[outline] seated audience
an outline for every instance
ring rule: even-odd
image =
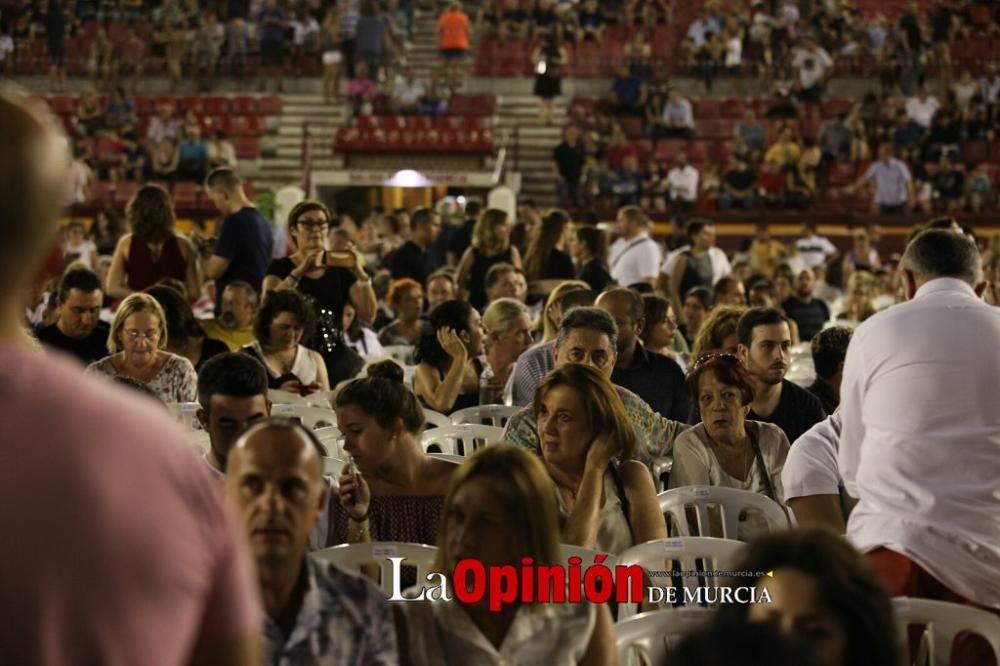
[[[586,283],[593,292],[599,293],[616,283],[610,273],[607,264],[608,247],[606,234],[595,226],[580,226],[576,227],[574,240],[571,244],[571,252],[577,263],[576,279]]]
[[[83,223],[79,221],[71,221],[64,229],[66,234],[65,241],[62,245],[63,254],[66,259],[77,262],[88,270],[95,270],[97,266],[97,247],[86,235]]]
[[[215,477],[224,480],[229,455],[238,437],[251,424],[270,415],[271,403],[267,397],[268,381],[266,370],[259,362],[246,354],[234,352],[225,352],[214,357],[205,363],[199,371],[197,389],[200,408],[196,413],[199,424],[209,436],[210,446],[203,458]]]
[[[813,296],[816,285],[815,273],[809,268],[802,268],[795,277],[795,291],[793,295],[781,303],[781,308],[788,317],[796,323],[802,341],[810,341],[817,334],[830,319],[830,310],[826,303],[820,299]]]
[[[423,289],[420,283],[410,278],[396,279],[391,285],[386,300],[397,318],[379,331],[378,340],[381,345],[407,345],[416,346],[428,331],[428,323],[421,317],[424,302]]]
[[[492,265],[486,275],[485,282],[487,298],[487,305],[500,298],[511,298],[523,303],[527,300],[527,283],[524,273],[520,269],[504,263]]]
[[[690,138],[694,136],[695,125],[691,102],[681,95],[679,91],[675,89],[669,91],[667,101],[663,109],[661,128],[659,134],[668,137]]]
[[[697,405],[701,416],[701,423],[681,434],[674,443],[674,464],[670,479],[670,488],[694,485],[722,486],[763,494],[780,504],[785,503],[780,474],[790,447],[783,430],[774,425],[747,419],[755,390],[753,378],[735,355],[714,353],[698,359],[688,377],[692,398]],[[740,526],[741,539],[758,529],[756,521],[749,520]]]
[[[681,319],[679,329],[689,346],[694,350],[695,342],[699,336],[707,316],[712,308],[712,292],[704,287],[695,287],[686,292],[680,309]],[[696,359],[697,355],[692,357]]]
[[[230,283],[224,288],[220,301],[219,317],[201,320],[201,326],[207,336],[224,342],[232,352],[254,342],[253,320],[258,306],[258,294],[247,282],[238,280]]]
[[[738,355],[754,379],[754,390],[749,419],[772,423],[783,430],[788,440],[793,442],[814,424],[824,419],[826,415],[818,398],[785,378],[790,366],[791,333],[786,317],[776,309],[752,308],[740,317],[737,327],[737,336],[739,340]]]
[[[560,289],[559,287],[551,294],[544,312],[545,324],[543,341],[522,354],[515,365],[510,384],[510,401],[505,398],[505,402],[522,407],[532,404],[537,386],[543,377],[555,367],[554,351],[562,321],[573,308],[592,306],[597,297],[596,292],[569,281],[570,288]]]
[[[640,334],[644,347],[651,351],[659,353],[673,359],[680,366],[682,371],[686,371],[686,357],[691,353],[682,335],[678,335],[678,322],[668,299],[655,294],[642,295],[645,324]]]
[[[782,308],[778,307],[778,293],[777,288],[774,283],[769,280],[763,278],[758,280],[751,285],[748,301],[750,307],[775,308],[787,315]],[[791,335],[792,346],[800,344],[801,339],[797,322],[792,319],[788,319],[789,328]],[[777,279],[785,279],[780,274]]]
[[[78,269],[67,272],[59,283],[56,302],[58,317],[54,323],[36,328],[33,335],[46,347],[70,354],[87,365],[106,356],[109,327],[99,320],[103,298],[100,281],[95,273],[85,269]]]
[[[617,554],[634,545],[666,536],[666,526],[657,502],[651,476],[645,466],[634,458],[638,439],[616,389],[600,370],[592,366],[569,363],[549,373],[538,388],[533,408],[540,440],[539,451],[556,489],[560,514],[564,521],[562,542],[582,547]]]
[[[452,300],[444,303],[430,313],[430,328],[417,346],[415,360],[418,365],[414,379],[414,391],[423,403],[430,408],[445,414],[479,404],[479,380],[484,367],[482,359],[484,334],[480,314],[465,301]]]
[[[800,526],[824,526],[842,535],[845,531],[847,521],[856,501],[847,494],[839,472],[837,459],[842,425],[840,410],[816,424],[793,443],[782,471],[782,482],[784,487],[786,504]]]
[[[457,287],[453,273],[445,269],[440,269],[431,274],[427,279],[425,286],[425,290],[427,305],[427,312],[432,311],[441,304],[447,301],[455,299],[457,294]]]
[[[577,307],[562,318],[557,339],[552,351],[555,370],[569,363],[581,363],[594,367],[610,379],[616,360],[617,329],[613,318],[604,310],[594,307]],[[645,463],[660,455],[668,455],[674,439],[687,425],[658,416],[637,394],[616,385],[629,421],[635,430],[638,444],[634,455]],[[506,425],[504,440],[535,451],[540,450],[540,439],[533,407],[527,407],[513,416]]]
[[[728,306],[745,307],[747,303],[747,296],[743,282],[734,276],[728,275],[717,281],[712,289],[713,295],[712,299],[715,306]]]
[[[848,280],[847,293],[839,304],[841,312],[837,315],[837,320],[847,320],[851,322],[861,323],[876,313],[874,302],[876,281],[871,272],[859,270],[852,273]]]
[[[612,664],[616,663],[614,630],[608,606],[601,604],[509,603],[499,613],[488,610],[489,594],[477,605],[465,604],[459,600],[406,603],[396,606],[397,629],[402,651],[412,666],[436,666],[444,660],[472,664],[501,664],[505,663]],[[522,558],[529,557],[537,567],[563,564],[556,500],[542,463],[535,457],[513,446],[498,444],[479,450],[454,473],[446,495],[435,569],[451,577],[460,560],[474,557],[487,567],[520,566]]]
[[[340,475],[337,501],[329,511],[328,545],[377,541],[396,541],[431,544],[436,543],[442,516],[442,501],[450,478],[457,468],[453,463],[426,455],[420,443],[420,436],[425,427],[424,413],[415,395],[404,383],[403,369],[395,362],[388,359],[369,366],[366,377],[353,380],[340,388],[333,399],[338,427],[344,435],[343,449],[357,468],[346,466]]]
[[[724,606],[720,613],[742,616],[751,621],[774,626],[811,644],[819,658],[819,666],[894,666],[900,663],[892,607],[885,589],[875,572],[847,541],[825,530],[795,530],[767,536],[749,545],[736,569],[757,572],[757,580],[742,579],[740,584],[756,584],[758,593],[767,588],[772,603]]]
[[[522,302],[507,298],[502,298],[492,302],[482,317],[482,323],[485,335],[484,342],[486,360],[489,370],[489,379],[485,380],[486,375],[481,377],[480,404],[500,404],[503,400],[504,388],[512,378],[514,365],[517,360],[532,344],[531,328],[532,324],[528,308]]]
[[[123,375],[145,384],[163,401],[169,403],[194,402],[197,396],[197,377],[194,367],[188,359],[165,351],[168,341],[165,314],[157,301],[147,294],[137,293],[129,296],[119,305],[112,323],[107,342],[109,355],[89,365],[86,371],[106,375],[113,378]]]
[[[734,664],[741,666],[773,666],[777,664],[794,664],[798,666],[827,666],[816,661],[814,652],[806,642],[782,634],[780,628],[760,623],[750,623],[746,619],[715,615],[707,624],[684,636],[676,646],[669,651],[667,659],[670,666],[720,666]]]
[[[237,441],[230,456],[226,477],[226,493],[243,520],[257,571],[264,610],[263,643],[266,663],[358,663],[388,666],[399,664],[395,634],[389,608],[380,589],[364,577],[307,556],[309,536],[327,504],[328,489],[322,477],[321,445],[312,433],[296,421],[283,418],[268,418],[251,426]]]
[[[844,361],[852,333],[850,328],[843,326],[833,326],[820,331],[811,341],[811,351],[816,377],[815,382],[807,388],[820,400],[827,414],[832,414],[840,404],[840,386],[843,375]]]
[[[722,352],[728,354],[737,354],[739,343],[737,329],[738,321],[747,308],[736,306],[720,306],[713,309],[705,319],[691,348],[691,362],[696,363],[701,357],[713,352]]]
[[[326,365],[320,353],[301,345],[302,338],[312,336],[316,324],[316,313],[311,303],[295,290],[279,290],[268,294],[255,317],[253,326],[256,340],[242,350],[261,362],[268,372],[270,388],[306,395],[314,392],[331,390]]]
[[[176,217],[169,193],[160,186],[149,184],[141,187],[126,206],[126,216],[132,231],[123,236],[116,246],[108,276],[107,293],[112,298],[120,299],[149,287],[166,278],[172,278],[182,281],[187,291],[186,296],[190,302],[197,299],[202,291],[195,250],[189,241],[175,230]]]
[[[362,358],[367,360],[384,356],[385,351],[376,333],[357,318],[355,309],[352,304],[346,303],[343,310],[343,323],[344,341],[346,345]]]
[[[163,311],[166,319],[167,337],[168,341],[165,350],[188,359],[198,371],[203,363],[213,356],[228,351],[227,345],[223,342],[207,336],[200,323],[195,317],[191,307],[180,291],[182,285],[174,285],[165,281],[144,291],[158,301]]]
[[[666,418],[685,423],[690,411],[690,403],[684,383],[684,375],[676,361],[646,348],[639,341],[639,337],[646,324],[642,297],[635,291],[618,287],[605,292],[598,297],[595,305],[611,314],[615,321],[617,329],[617,359],[610,379],[616,384],[632,391],[645,401],[654,411]]]
[[[554,341],[558,332],[559,323],[565,311],[560,302],[564,296],[574,291],[590,291],[587,287],[586,283],[578,280],[564,280],[549,292],[542,310],[540,318],[536,328],[541,327],[542,335],[538,347]],[[594,304],[592,300],[587,305]]]
[[[726,211],[734,207],[748,211],[756,209],[758,204],[757,185],[757,173],[740,153],[732,153],[729,166],[723,173],[721,181],[722,190],[717,199],[717,206],[720,211]]]

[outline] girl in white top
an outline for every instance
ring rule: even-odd
[[[617,554],[638,543],[666,537],[666,524],[658,503],[651,475],[645,466],[632,458],[636,445],[636,435],[617,391],[606,376],[592,366],[568,363],[549,373],[537,389],[534,405],[541,456],[556,489],[563,522],[563,543]]]
[[[500,612],[490,612],[488,593],[480,603],[467,605],[456,600],[394,604],[401,664],[416,666],[498,666],[502,664],[544,664],[548,666],[568,666],[580,664],[616,665],[614,629],[607,605],[582,603],[514,603],[502,605]],[[453,475],[444,504],[444,517],[438,542],[437,571],[452,572],[459,561],[474,557],[487,567],[509,565],[520,568],[522,557],[531,557],[536,565],[562,564],[555,496],[543,467],[536,456],[519,447],[498,443],[478,451]]]
[[[684,432],[675,440],[673,449],[674,463],[670,478],[670,488],[695,485],[728,487],[767,495],[780,504],[784,503],[781,473],[790,446],[783,431],[772,424],[746,420],[754,394],[752,378],[736,357],[730,354],[713,353],[702,357],[689,374],[688,381],[703,422]],[[755,520],[740,523],[740,539],[765,526]]]

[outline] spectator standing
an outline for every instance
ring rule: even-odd
[[[468,289],[468,301],[477,309],[483,309],[488,303],[487,289],[487,273],[494,265],[504,263],[518,269],[521,265],[520,251],[510,243],[511,225],[507,215],[503,210],[491,208],[481,213],[474,228],[472,244],[463,254],[458,266],[456,281],[460,287]]]
[[[694,134],[695,123],[692,108],[690,101],[682,97],[679,91],[674,89],[669,92],[667,102],[664,107],[662,118],[662,135],[669,137],[691,138]]]
[[[279,6],[277,0],[265,0],[265,4],[257,16],[258,27],[257,32],[261,55],[261,78],[259,86],[260,91],[265,91],[268,77],[275,79],[277,92],[282,92],[282,70],[286,50],[287,32],[290,26],[288,15],[283,7]]]
[[[649,220],[645,213],[636,206],[627,206],[619,210],[616,221],[621,237],[612,244],[610,251],[610,271],[612,276],[619,285],[626,286],[644,282],[654,284],[657,277],[661,260],[661,250],[658,243],[648,233]]]
[[[1000,357],[984,352],[1000,345],[1000,310],[981,301],[972,288],[981,281],[981,260],[975,244],[953,231],[935,229],[922,232],[907,247],[901,263],[908,302],[894,306],[858,327],[848,348],[841,391],[843,427],[837,461],[849,494],[860,499],[848,522],[848,536],[878,570],[893,595],[938,599],[984,608],[995,614],[1000,607],[1000,529],[995,516],[1000,515],[995,480],[1000,472],[997,451],[1000,428],[997,411],[981,398],[992,390],[1000,376]],[[960,635],[952,648],[952,664],[991,664],[990,650],[979,639]],[[877,417],[870,405],[879,404]]]
[[[567,280],[574,278],[574,268],[571,256],[565,252],[572,231],[570,218],[564,211],[553,210],[546,215],[538,229],[534,233],[525,256],[525,277],[530,282],[541,280]]]
[[[813,37],[806,37],[793,56],[792,65],[798,69],[798,96],[803,103],[817,104],[822,98],[824,84],[833,72],[833,60],[824,48],[819,45]]]
[[[205,182],[205,193],[219,211],[225,216],[219,236],[212,251],[212,256],[204,263],[205,278],[215,280],[216,290],[216,314],[220,311],[219,305],[222,294],[228,284],[240,280],[247,282],[255,291],[260,289],[269,262],[273,254],[273,236],[268,222],[247,197],[241,179],[232,169],[218,168],[211,172]]]
[[[580,226],[576,228],[572,253],[577,262],[576,279],[585,283],[596,293],[600,293],[616,283],[608,270],[607,261],[608,247],[606,233],[595,226]]]
[[[343,59],[343,47],[341,27],[342,21],[339,8],[335,5],[328,9],[321,26],[320,42],[321,60],[323,67],[323,88],[324,102],[329,104],[339,99],[341,71]]]
[[[720,256],[721,250],[715,247],[716,232],[715,226],[706,220],[692,220],[684,227],[689,244],[678,251],[672,264],[669,282],[672,306],[676,312],[681,312],[683,304],[682,297],[698,286],[711,289],[720,278],[728,273],[729,264],[724,255]]]
[[[879,160],[871,165],[856,183],[846,188],[847,192],[852,194],[865,183],[870,182],[875,185],[874,205],[882,215],[900,214],[908,207],[912,207],[915,200],[914,186],[910,172],[905,163],[894,157],[892,144],[884,143],[879,146]]]
[[[438,29],[439,33],[438,46],[441,57],[444,62],[446,81],[449,88],[453,91],[460,87],[462,73],[461,68],[469,48],[470,26],[469,19],[460,2],[452,2],[438,19]]]
[[[390,267],[393,279],[411,278],[420,285],[424,284],[434,268],[430,258],[430,248],[439,234],[441,229],[440,216],[433,210],[429,208],[420,208],[414,212],[410,220],[411,230],[410,238],[394,251],[391,256]]]
[[[46,666],[84,661],[95,663],[205,662],[239,664],[259,662],[258,609],[244,544],[202,464],[191,454],[188,439],[161,407],[80,373],[73,363],[37,352],[19,324],[24,312],[23,300],[55,233],[70,159],[59,122],[20,95],[0,91],[0,128],[6,158],[0,166],[0,206],[5,212],[5,239],[0,251],[5,288],[1,296],[4,326],[0,332],[0,392],[6,397],[0,427],[6,441],[31,441],[14,464],[0,466],[0,482],[9,501],[0,509],[0,530],[17,536],[19,547],[3,550],[0,606],[6,619],[0,631],[5,662]],[[133,487],[122,483],[138,470],[154,470]]]
[[[66,86],[66,38],[70,23],[69,11],[62,0],[49,0],[43,16],[43,23],[49,61],[49,71],[48,80],[49,88],[56,92],[61,92]]]
[[[561,81],[563,68],[568,64],[568,56],[566,50],[560,45],[558,31],[552,31],[547,36],[542,46],[536,49],[532,57],[535,67],[536,74],[534,88],[534,95],[540,99],[540,117],[542,122],[547,125],[551,125],[553,121],[553,100],[561,95]]]
[[[781,303],[781,307],[787,316],[797,324],[801,341],[810,341],[824,326],[830,319],[830,310],[825,302],[817,298],[813,294],[816,284],[816,279],[812,269],[803,267],[797,274],[795,280],[795,292],[792,296]]]
[[[672,210],[680,214],[693,212],[697,201],[698,193],[699,173],[697,169],[689,163],[686,152],[682,151],[676,154],[674,165],[667,174],[668,193]]]
[[[578,207],[582,202],[580,196],[580,184],[583,177],[583,168],[586,163],[586,156],[583,145],[580,141],[580,130],[574,125],[568,125],[563,132],[563,140],[552,152],[553,165],[557,179],[556,184],[559,191],[559,198],[563,205],[570,207]]]
[[[837,249],[828,238],[818,235],[818,227],[815,222],[805,221],[800,236],[795,242],[795,246],[802,264],[809,268],[825,265],[827,261],[837,253]]]
[[[372,81],[377,82],[381,80],[381,69],[386,63],[386,54],[389,49],[389,26],[387,20],[373,0],[361,0],[361,13],[356,26],[356,46],[357,56],[360,61],[366,64],[367,72]]]

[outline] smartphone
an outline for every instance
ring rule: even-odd
[[[350,252],[334,251],[327,251],[325,257],[327,266],[334,267],[354,267],[354,258]]]
[[[361,473],[354,462],[352,457],[350,457],[348,463],[348,468],[356,485],[360,474]],[[356,486],[350,493],[351,504],[356,504],[358,501],[358,489]]]

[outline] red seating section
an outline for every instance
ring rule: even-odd
[[[484,119],[478,117],[447,115],[435,119],[422,116],[358,116],[355,127],[339,129],[336,136],[334,150],[342,154],[362,153],[369,154],[433,152],[454,154],[487,155],[494,153],[495,145],[492,133]]]

